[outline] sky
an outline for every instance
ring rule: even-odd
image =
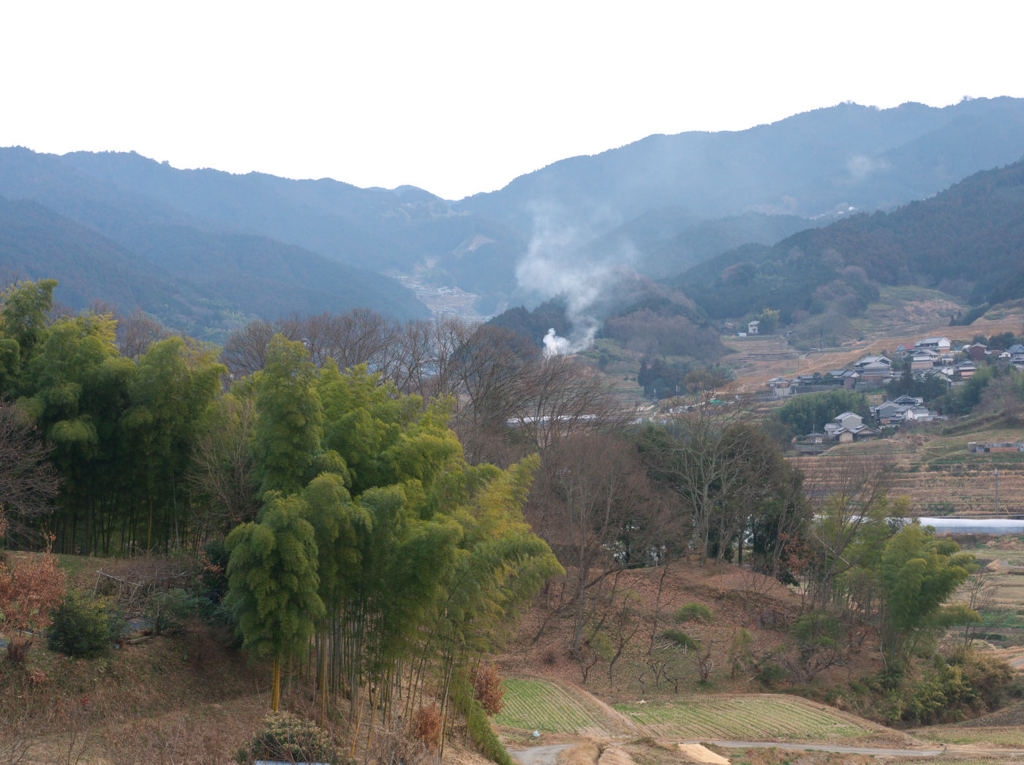
[[[676,2],[531,0],[270,2],[217,0],[161,2],[6,2],[0,17],[0,146],[22,145],[43,152],[131,150],[181,168],[210,167],[237,173],[257,171],[294,178],[329,177],[364,187],[415,184],[449,200],[502,187],[514,178],[563,158],[615,148],[657,132],[739,130],[846,100],[888,108],[910,100],[943,107],[967,97],[1024,96],[1019,36],[1024,24],[1024,2],[825,2],[682,0]]]

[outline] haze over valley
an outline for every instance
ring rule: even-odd
[[[596,332],[623,276],[660,280],[694,300],[712,317],[738,316],[777,295],[749,295],[727,307],[715,295],[704,296],[711,263],[763,257],[758,250],[737,250],[746,245],[771,246],[800,231],[932,196],[975,172],[1010,164],[1024,156],[1024,100],[1002,98],[969,100],[941,109],[911,103],[889,110],[841,104],[738,132],[659,135],[597,155],[569,158],[514,180],[499,191],[446,201],[420,188],[361,189],[334,180],[294,181],[258,174],[239,176],[212,170],[179,170],[134,154],[43,155],[19,148],[0,149],[0,196],[10,220],[0,250],[0,264],[10,278],[52,276],[62,282],[56,299],[77,310],[92,300],[106,301],[126,313],[140,309],[172,328],[216,340],[249,319],[364,307],[403,320],[449,311],[472,319],[557,297],[567,301],[577,345]],[[917,282],[950,287],[960,300],[979,302],[992,296],[933,279],[926,268],[908,276],[905,265],[844,252],[842,267],[864,267],[867,280],[879,283]],[[814,269],[803,270],[802,292],[810,292],[831,280]],[[1003,272],[989,272],[980,279],[1003,284]]]

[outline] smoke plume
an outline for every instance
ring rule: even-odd
[[[601,323],[594,311],[595,304],[611,286],[617,270],[635,260],[635,252],[631,246],[619,246],[609,255],[595,257],[591,249],[594,238],[591,227],[572,225],[561,221],[549,210],[542,214],[534,209],[534,232],[526,254],[517,265],[516,276],[519,287],[544,300],[559,297],[565,300],[567,317],[572,325],[569,337],[560,337],[552,327],[543,338],[545,356],[549,356],[581,352],[591,346]]]

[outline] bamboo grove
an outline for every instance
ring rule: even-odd
[[[273,707],[278,705],[282,662],[306,666],[323,710],[344,698],[357,732],[361,708],[390,719],[436,703],[448,721],[454,699],[466,698],[467,672],[547,579],[563,572],[547,544],[533,533],[521,514],[538,458],[529,456],[503,470],[489,464],[469,464],[450,423],[451,400],[407,395],[363,365],[342,371],[331,360],[314,366],[305,345],[277,334],[267,343],[264,367],[231,382],[214,349],[176,336],[159,340],[132,358],[121,354],[115,341],[116,322],[110,315],[93,312],[52,318],[53,281],[21,282],[3,294],[0,376],[5,412],[15,412],[46,446],[55,470],[56,508],[52,515],[19,518],[22,525],[51,534],[56,551],[105,554],[200,549],[205,540],[227,533],[229,599],[246,650],[273,663]]]
[[[224,367],[217,362],[215,348],[177,337],[161,340],[135,359],[120,354],[115,341],[116,323],[110,314],[91,312],[50,318],[55,280],[20,283],[4,292],[0,331],[0,390],[6,415],[18,418],[45,441],[59,490],[52,515],[48,502],[29,503],[17,523],[23,529],[53,535],[55,552],[118,554],[196,548],[223,520],[212,512],[213,503],[192,483],[194,446],[216,428],[214,421],[223,405],[219,400]]]
[[[311,643],[316,685],[324,707],[340,693],[355,716],[365,705],[386,717],[408,714],[433,700],[422,698],[428,687],[444,713],[450,710],[454,681],[463,682],[470,662],[492,648],[503,627],[547,579],[562,571],[547,545],[531,531],[520,513],[537,460],[531,457],[504,470],[488,465],[469,466],[447,422],[451,413],[443,401],[424,406],[417,396],[405,396],[360,366],[343,373],[330,364],[316,371],[301,345],[276,336],[269,344],[266,367],[254,380],[257,420],[254,437],[265,504],[257,520],[237,526],[228,536],[230,600],[248,648],[273,660],[277,703],[281,661],[300,658]]]

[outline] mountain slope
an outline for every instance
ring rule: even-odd
[[[646,276],[665,276],[743,243],[769,244],[794,232],[804,218],[814,225],[857,210],[886,209],[929,196],[974,172],[1012,162],[1024,154],[1024,98],[975,99],[940,109],[912,103],[884,110],[845,103],[741,131],[653,136],[594,156],[569,158],[516,179],[500,190],[451,203],[415,187],[361,189],[335,180],[292,180],[256,173],[238,175],[212,170],[181,170],[129,153],[74,153],[58,157],[17,149],[0,149],[0,195],[36,201],[128,247],[146,227],[150,232],[189,229],[215,235],[207,247],[211,258],[223,248],[222,235],[245,235],[275,240],[379,275],[350,274],[353,284],[367,284],[366,296],[387,293],[390,304],[421,311],[411,294],[382,276],[402,275],[417,286],[456,287],[480,296],[475,310],[489,314],[515,299],[550,297],[550,280],[535,277],[565,266],[633,269]],[[527,256],[549,260],[552,268],[516,270]]]
[[[879,284],[909,284],[937,288],[975,303],[992,302],[1024,296],[1024,160],[1002,168],[978,173],[929,199],[912,203],[889,213],[856,216],[822,228],[800,232],[771,247],[747,247],[723,254],[669,281],[686,290],[713,317],[737,316],[765,305],[783,310],[784,316],[800,310],[818,314],[838,305],[847,316],[855,313],[859,300],[861,310]]]
[[[8,200],[0,196],[0,265],[5,281],[28,279],[57,278],[61,282],[55,299],[75,310],[85,308],[94,300],[103,300],[114,304],[127,314],[140,308],[164,316],[194,311],[201,297],[187,285],[173,286],[172,276],[162,269],[140,261],[133,253],[99,234],[34,202]]]
[[[167,294],[202,283],[202,300],[234,314],[274,317],[291,312],[342,311],[367,306],[401,319],[424,317],[429,313],[411,292],[386,276],[339,262],[302,248],[257,235],[233,231],[202,216],[202,203],[191,203],[186,210],[130,187],[105,176],[75,167],[61,156],[41,155],[22,149],[0,149],[0,193],[14,199],[33,200],[122,249],[121,257],[134,257],[132,272],[143,281],[163,280]],[[184,313],[169,309],[165,303],[141,304],[142,308],[181,329],[200,319],[188,314],[198,308],[190,297],[179,306]],[[92,295],[116,302],[100,279]],[[10,263],[31,271],[38,265],[24,260]],[[144,166],[162,167],[157,163],[135,157]],[[232,205],[229,192],[221,204]],[[62,272],[73,264],[64,258]],[[82,233],[84,240],[90,241],[90,234]]]
[[[595,211],[615,225],[657,207],[680,206],[699,218],[720,217],[751,210],[812,216],[850,205],[868,211],[931,195],[972,172],[1013,161],[1024,152],[1024,99],[977,99],[940,109],[912,103],[884,110],[849,103],[804,113],[774,123],[736,132],[689,132],[671,136],[657,135],[594,156],[570,158],[516,179],[499,191],[473,196],[459,203],[459,208],[508,220],[528,220],[538,200],[550,200],[567,220],[595,219]]]
[[[138,310],[150,313],[168,326],[204,338],[221,338],[226,330],[247,318],[258,316],[273,318],[291,313],[342,312],[361,306],[372,306],[391,315],[405,318],[424,314],[415,312],[416,304],[398,301],[386,290],[376,290],[373,285],[380,278],[298,248],[252,235],[216,234],[185,226],[134,226],[123,232],[122,244],[34,202],[0,198],[0,271],[6,280],[56,278],[60,283],[55,299],[77,311],[97,300],[112,304],[125,314]]]

